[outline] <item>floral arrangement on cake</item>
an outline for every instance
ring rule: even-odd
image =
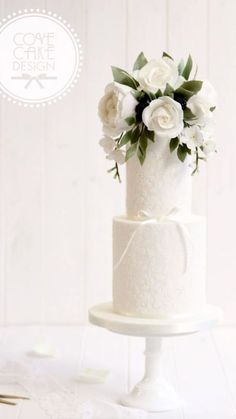
[[[213,112],[216,106],[216,93],[210,82],[196,80],[196,74],[191,78],[193,63],[190,54],[185,64],[183,60],[177,65],[171,56],[164,52],[161,58],[148,61],[141,51],[134,64],[131,74],[117,67],[112,67],[114,81],[106,86],[104,95],[99,102],[98,112],[103,125],[104,137],[99,141],[104,150],[108,159],[114,161],[114,165],[108,172],[113,173],[114,177],[120,180],[119,165],[126,162],[136,154],[142,166],[145,161],[146,153],[150,142],[163,140],[169,142],[170,153],[176,152],[180,161],[184,162],[187,156],[191,156],[192,174],[198,171],[200,160],[206,161],[209,155],[216,151],[216,147],[213,137]]]

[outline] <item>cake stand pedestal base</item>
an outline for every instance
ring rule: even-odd
[[[113,312],[113,308],[111,303],[105,303],[94,307],[89,310],[89,316],[90,322],[98,326],[103,327],[114,332],[128,335],[145,337],[146,341],[145,356],[145,372],[144,377],[134,388],[131,393],[123,397],[120,403],[126,406],[142,409],[151,412],[158,412],[171,410],[179,408],[183,405],[183,400],[178,396],[174,390],[165,380],[162,375],[162,343],[163,337],[169,336],[176,336],[190,334],[215,326],[221,321],[222,313],[218,308],[211,306],[207,306],[205,310],[195,315],[170,319],[150,319],[124,316]]]
[[[181,399],[162,376],[162,359],[161,361],[162,353],[162,337],[146,337],[145,362],[145,372],[144,377],[134,388],[131,392],[121,400],[121,404],[126,406],[140,408],[149,411],[165,411],[180,408],[183,403]]]

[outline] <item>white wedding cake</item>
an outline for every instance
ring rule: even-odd
[[[119,164],[127,163],[126,196],[126,215],[114,217],[113,222],[113,308],[116,313],[129,316],[166,319],[182,316],[189,316],[202,312],[206,306],[206,225],[205,218],[191,214],[192,186],[192,175],[198,170],[199,160],[205,160],[215,148],[209,122],[215,107],[215,97],[213,89],[209,83],[188,79],[192,68],[192,60],[190,55],[185,65],[176,66],[172,58],[164,52],[162,59],[147,61],[142,52],[136,60],[132,75],[118,68],[113,67],[114,82],[107,86],[104,95],[99,104],[99,114],[103,124],[104,137],[99,141],[106,153],[108,159],[115,162],[110,171],[120,180]]]
[[[142,167],[136,158],[131,159],[127,165],[127,216],[113,218],[113,301],[114,311],[131,316],[167,318],[179,315],[186,315],[201,311],[206,303],[205,286],[206,264],[206,230],[204,218],[192,215],[190,211],[191,195],[191,173],[188,160],[181,165],[176,155],[170,154],[166,141],[163,140],[161,144],[157,142],[151,145],[146,158],[145,163]]]

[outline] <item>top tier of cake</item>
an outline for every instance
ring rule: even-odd
[[[159,217],[167,215],[176,209],[186,214],[191,212],[192,182],[190,162],[187,157],[183,163],[178,159],[176,152],[170,152],[169,147],[169,141],[163,138],[157,140],[153,143],[148,145],[147,155],[143,166],[141,166],[136,156],[130,159],[127,163],[127,187],[126,196],[127,214],[128,218],[133,218],[144,215],[151,217]]]

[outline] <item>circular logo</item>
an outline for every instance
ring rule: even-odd
[[[37,106],[51,104],[60,99],[68,93],[78,80],[81,71],[82,59],[82,51],[79,39],[73,28],[60,16],[51,12],[30,9],[14,13],[1,21],[0,28],[0,54],[1,58],[0,73],[0,94],[10,101],[26,106]]]

